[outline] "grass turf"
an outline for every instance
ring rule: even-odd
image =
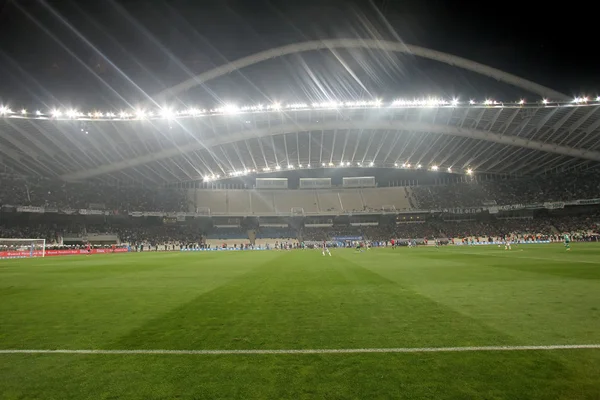
[[[580,344],[600,344],[600,246],[576,244],[570,254],[558,245],[524,245],[507,252],[494,246],[402,249],[375,249],[360,254],[350,250],[333,250],[333,257],[322,257],[319,251],[129,254],[0,261],[0,349],[319,349]],[[440,399],[600,399],[600,349],[576,350],[405,354],[147,355],[0,354],[0,399],[212,399],[217,398]]]

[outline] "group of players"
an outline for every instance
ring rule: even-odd
[[[504,241],[504,246],[505,250],[511,250],[512,248],[512,244],[515,243],[519,243],[513,239],[515,238],[506,237]],[[569,235],[564,235],[563,241],[566,251],[571,251],[571,248],[570,244],[571,240]],[[500,243],[497,247],[501,247]]]
[[[356,252],[362,252],[365,250],[370,250],[371,246],[371,243],[367,241],[361,242],[356,242]],[[323,257],[325,255],[331,256],[331,254],[327,241],[323,241],[321,247]],[[511,237],[506,237],[504,241],[504,246],[505,250],[511,250],[514,241]],[[569,235],[564,235],[564,245],[567,251],[571,251],[570,243],[570,239]],[[417,247],[417,243],[415,239],[411,241],[408,241],[408,247],[410,248]],[[395,249],[398,244],[398,242],[393,239],[390,242],[392,249]],[[436,248],[440,248],[441,244],[440,240],[436,239],[435,240],[434,244]],[[281,245],[282,249],[288,248],[288,246]],[[304,248],[304,244],[302,243],[301,247]],[[278,248],[278,244],[276,242],[276,248]],[[497,247],[501,247],[500,243]]]
[[[355,247],[357,252],[362,252],[365,250],[370,250],[372,245],[371,242],[367,241],[361,241],[356,243]],[[321,246],[322,252],[323,257],[327,255],[331,256],[331,253],[329,248],[327,245],[327,241],[323,241]]]
[[[362,252],[366,250],[370,250],[372,246],[372,243],[368,241],[360,241],[356,243],[355,248],[357,252]],[[327,255],[332,256],[326,241],[322,241],[322,254],[323,256]],[[417,240],[409,240],[406,245],[410,248],[417,247]],[[389,242],[392,248],[395,249],[399,244],[399,242],[392,238]],[[440,248],[441,244],[440,240],[436,239],[434,245],[435,243],[435,248]]]

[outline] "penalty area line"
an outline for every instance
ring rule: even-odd
[[[395,348],[366,348],[344,349],[271,349],[223,350],[180,350],[152,349],[118,350],[84,349],[0,349],[0,354],[63,354],[86,355],[258,355],[281,354],[344,354],[387,353],[434,353],[467,352],[536,351],[590,349],[600,349],[600,344],[577,344],[572,345],[542,345],[520,346],[485,346],[451,347]]]

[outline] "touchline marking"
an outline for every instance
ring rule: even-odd
[[[573,349],[600,349],[600,344],[583,344],[579,345],[500,346],[442,347],[406,348],[367,348],[345,349],[276,349],[272,350],[266,349],[231,350],[163,350],[142,349],[132,350],[58,349],[54,350],[46,349],[0,349],[0,354],[68,354],[91,355],[257,355],[280,354],[342,354],[365,353],[434,353],[457,352],[481,352],[504,351],[568,350]]]

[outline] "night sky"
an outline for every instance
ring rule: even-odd
[[[600,92],[600,74],[593,56],[600,23],[585,3],[555,6],[550,2],[476,2],[421,0],[398,1],[390,0],[357,1],[337,0],[234,0],[68,1],[0,0],[0,103],[30,108],[62,106],[121,108],[138,104],[152,95],[193,75],[244,56],[274,47],[308,40],[334,38],[362,38],[396,40],[454,54],[498,68],[574,96],[584,95],[597,96]],[[359,50],[337,52],[347,68],[329,51],[310,52],[258,64],[185,93],[179,98],[185,103],[207,107],[226,102],[249,104],[273,101],[311,101],[336,98],[340,100],[426,96],[493,98],[508,102],[523,97],[539,101],[536,96],[480,76],[442,64],[405,55]]]

